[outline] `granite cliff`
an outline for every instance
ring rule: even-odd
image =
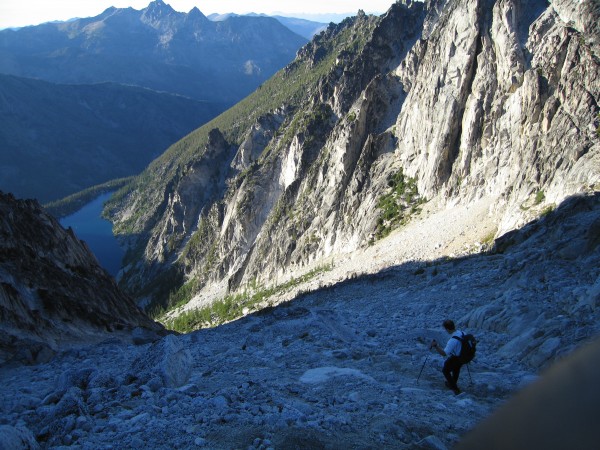
[[[600,69],[597,25],[600,11],[594,2],[492,0],[396,2],[382,18],[362,14],[326,29],[298,52],[297,59],[237,106],[176,144],[117,196],[109,208],[117,229],[131,250],[119,282],[142,301],[158,310],[184,304],[205,306],[226,295],[242,295],[236,305],[253,310],[246,292],[268,290],[335,265],[335,261],[386,238],[428,205],[439,209],[468,206],[485,198],[489,203],[488,218],[494,224],[489,240],[551,211],[572,194],[598,191],[600,179],[599,130]]]

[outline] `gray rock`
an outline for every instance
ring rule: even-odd
[[[41,449],[30,430],[23,426],[14,427],[9,425],[0,425],[0,450],[34,450]]]
[[[600,279],[599,277],[595,284],[591,286],[579,296],[578,302],[576,306],[579,308],[582,307],[586,307],[590,309],[588,310],[595,311],[600,304]]]
[[[157,341],[160,337],[156,330],[152,330],[147,328],[139,327],[135,327],[131,332],[130,337],[131,335],[132,342],[136,345],[142,345],[150,343]]]
[[[88,389],[100,388],[105,389],[118,387],[118,381],[115,377],[108,373],[104,372],[93,372],[89,378]]]
[[[163,381],[161,377],[153,377],[148,381],[147,385],[149,389],[153,392],[157,392],[160,388],[164,386],[164,385]]]
[[[534,336],[537,330],[531,328],[524,332],[520,335],[518,335],[498,350],[498,354],[504,357],[518,360],[520,356],[530,351],[539,344],[537,340]]]
[[[559,349],[561,345],[561,339],[558,337],[551,337],[543,342],[536,350],[533,355],[529,356],[529,360],[531,364],[535,367],[541,367],[545,363],[553,358]]]
[[[495,254],[433,259],[424,263],[389,259],[399,249],[405,258],[438,257],[431,250],[422,255],[417,245],[434,236],[430,246],[461,244],[438,236],[441,230],[421,220],[354,255],[375,228],[379,198],[389,190],[388,177],[402,169],[437,200],[447,220],[482,218],[497,234],[537,217],[549,203],[597,181],[597,137],[588,130],[597,108],[597,64],[574,27],[566,25],[543,0],[397,2],[383,19],[363,15],[332,27],[302,52],[314,63],[328,47],[339,53],[339,67],[321,75],[310,101],[288,115],[274,139],[263,148],[270,153],[257,158],[261,145],[248,146],[238,162],[245,171],[227,181],[221,163],[236,151],[227,131],[197,132],[174,178],[162,179],[158,190],[132,192],[124,202],[163,198],[160,208],[132,216],[150,237],[145,249],[146,265],[131,268],[130,281],[157,275],[175,255],[185,274],[198,277],[201,299],[217,282],[222,289],[257,284],[303,270],[327,255],[342,253],[345,265],[319,274],[306,285],[329,287],[304,295],[286,291],[294,306],[276,306],[225,325],[141,346],[97,347],[62,354],[46,367],[4,367],[0,422],[30,425],[50,449],[72,442],[90,419],[95,447],[128,447],[141,436],[148,448],[189,448],[199,436],[209,448],[246,448],[257,436],[256,448],[273,439],[273,448],[453,447],[461,436],[505,402],[524,380],[598,332],[597,284],[600,273],[600,254],[593,235],[582,257],[566,260],[558,252],[572,239],[585,235],[600,213],[600,194],[585,195],[563,202],[555,211],[510,234]],[[478,338],[478,355],[459,380],[463,393],[458,397],[445,388],[440,368],[442,358],[426,349],[432,337],[448,340],[440,325],[444,318],[456,319]],[[94,367],[87,386],[75,375],[66,393],[29,412],[17,397],[53,391],[56,375],[87,367]],[[499,200],[478,202],[485,217],[462,210],[470,201],[488,193]],[[356,275],[362,270],[380,270],[380,258],[396,266],[374,275]],[[350,37],[361,45],[341,48],[328,39]],[[115,377],[119,384],[109,388],[102,373]],[[410,253],[404,252],[404,230],[411,238]],[[545,199],[536,204],[536,190],[545,189]],[[417,273],[424,264],[438,275]],[[500,224],[497,212],[509,211]],[[583,306],[571,313],[571,307],[581,301]],[[247,137],[241,129],[234,134],[240,139]],[[91,418],[79,400],[86,400]],[[152,168],[165,176],[161,164]],[[569,416],[553,414],[559,422]]]
[[[58,418],[67,416],[73,414],[77,416],[85,415],[89,415],[88,407],[83,398],[82,391],[78,388],[74,387],[69,389],[51,411],[54,418]]]
[[[229,402],[228,401],[224,396],[220,395],[213,398],[209,401],[209,404],[214,408],[218,410],[222,410],[227,408]]]
[[[58,389],[61,391],[66,391],[73,387],[75,387],[84,390],[87,388],[90,381],[94,374],[94,370],[90,368],[80,369],[72,370],[65,372],[61,374],[58,380]]]
[[[208,441],[205,439],[201,437],[197,437],[194,441],[195,445],[199,447],[204,447],[208,445]]]
[[[419,443],[420,447],[422,448],[434,450],[447,450],[448,447],[436,436],[430,435],[432,436],[428,436],[421,441]]]
[[[182,386],[187,383],[191,374],[193,361],[189,349],[184,347],[179,337],[169,334],[161,340],[150,346],[144,354],[133,362],[131,369],[131,376],[137,379],[140,384],[147,383],[151,381],[155,376],[159,376],[164,386],[170,388],[176,388]]]

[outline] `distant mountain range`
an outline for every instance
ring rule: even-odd
[[[110,8],[95,17],[0,31],[0,74],[6,74],[0,78],[0,189],[47,202],[112,179],[139,173],[148,163],[189,132],[205,123],[253,91],[272,75],[291,61],[306,39],[293,32],[276,19],[267,17],[231,17],[218,22],[209,21],[196,7],[188,13],[177,12],[160,0],[155,0],[142,10]]]
[[[59,199],[90,186],[116,178],[137,174],[153,159],[162,153],[167,147],[222,111],[225,105],[203,102],[168,93],[160,93],[144,88],[107,83],[91,85],[64,85],[0,74],[0,190],[9,191],[20,197],[36,198],[43,202]]]
[[[13,30],[0,30],[0,73],[43,79],[51,82],[84,84],[108,81],[145,87],[160,91],[173,92],[204,101],[235,103],[250,93],[259,85],[292,60],[298,49],[308,41],[273,18],[237,16],[218,22],[211,21],[196,8],[187,13],[177,12],[161,0],[155,0],[142,10],[111,7],[98,16],[59,23],[50,23]]]
[[[287,17],[278,15],[272,16],[267,16],[263,14],[258,14],[252,13],[244,16],[257,17],[273,17],[295,33],[300,35],[310,40],[314,35],[319,33],[327,28],[328,23],[309,20],[299,18]],[[239,17],[239,15],[232,13],[220,14],[216,14],[207,15],[207,19],[217,22],[225,20],[231,17]],[[345,16],[340,18],[341,21]]]

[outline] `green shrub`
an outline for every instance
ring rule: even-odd
[[[424,201],[419,195],[416,179],[404,176],[402,168],[399,171],[389,176],[388,181],[389,191],[379,198],[377,205],[381,212],[376,228],[376,238],[379,239],[386,237],[396,227],[404,223],[409,219],[411,214],[419,212],[419,205]]]
[[[536,193],[534,205],[538,205],[541,203],[545,200],[545,195],[544,191],[540,190]]]
[[[298,278],[293,278],[285,283],[267,288],[259,287],[254,280],[253,285],[259,289],[251,294],[245,292],[234,295],[229,295],[222,299],[218,300],[206,307],[183,313],[173,320],[168,320],[164,323],[167,328],[184,333],[207,327],[216,326],[242,317],[244,308],[253,309],[274,295],[288,290],[308,281],[319,274],[332,270],[334,266],[333,260],[330,264],[320,266]],[[188,283],[181,288],[176,295],[180,298],[186,298],[187,291],[191,288]],[[177,303],[176,307],[182,304]]]
[[[540,213],[540,217],[544,217],[548,215],[554,211],[555,207],[555,205],[549,205]]]
[[[492,231],[487,234],[487,235],[483,237],[482,241],[482,245],[483,244],[487,246],[491,246],[493,244],[496,231]]]

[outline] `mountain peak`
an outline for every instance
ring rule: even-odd
[[[188,16],[189,19],[207,21],[209,20],[196,6],[189,11]]]
[[[149,3],[149,4],[143,11],[144,15],[149,14],[156,17],[157,16],[170,14],[176,11],[169,5],[165,3],[161,0],[155,0]]]
[[[142,10],[141,21],[149,25],[154,28],[158,29],[162,29],[165,25],[164,19],[178,13],[169,5],[165,3],[161,0],[155,0],[149,4],[146,8]]]
[[[150,2],[147,8],[167,8],[172,9],[169,5],[165,3],[161,0],[155,0],[151,2]]]

